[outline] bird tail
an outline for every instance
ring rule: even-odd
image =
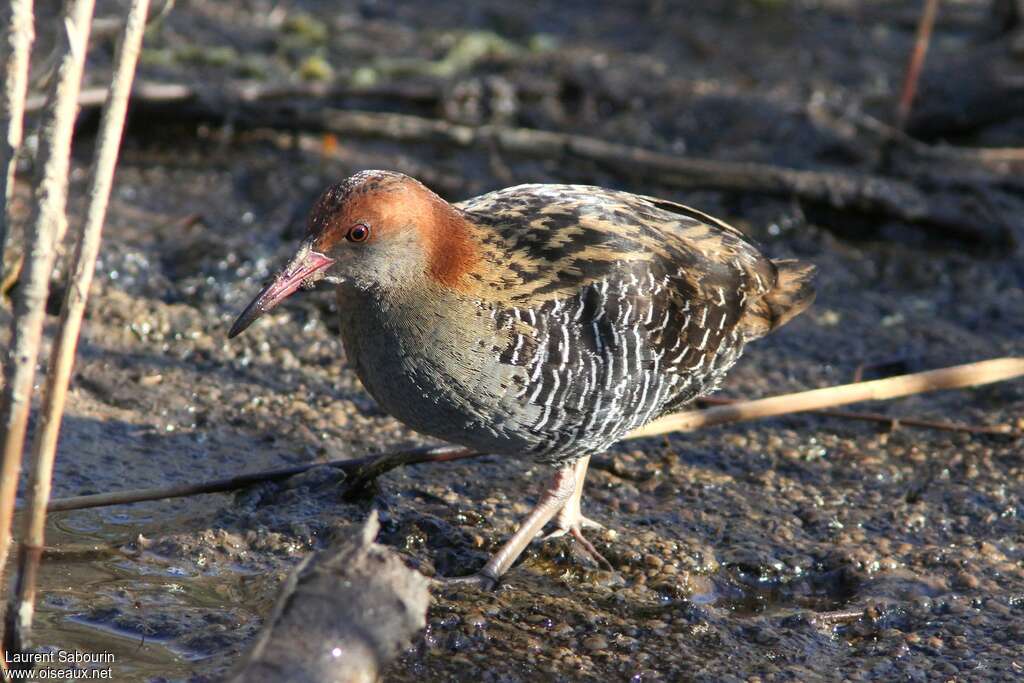
[[[777,271],[777,277],[775,287],[765,295],[764,300],[768,306],[771,315],[770,322],[770,331],[777,329],[802,312],[813,303],[816,293],[812,283],[816,269],[815,265],[791,259],[772,261]]]
[[[816,297],[812,282],[816,268],[811,264],[791,259],[771,261],[776,271],[776,277],[774,285],[761,299],[749,307],[740,324],[745,337],[749,341],[763,336],[783,325],[809,307]]]

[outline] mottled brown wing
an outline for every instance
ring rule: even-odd
[[[466,201],[458,207],[482,229],[481,241],[490,252],[485,260],[502,265],[474,275],[488,286],[481,290],[498,292],[505,327],[512,333],[500,361],[528,369],[520,392],[525,399],[544,408],[536,429],[561,425],[575,411],[592,411],[597,421],[615,422],[617,413],[629,414],[641,424],[666,405],[675,406],[711,389],[739,353],[745,338],[742,322],[749,306],[773,285],[775,268],[738,230],[701,212],[667,201],[594,187],[537,185],[512,188]]]
[[[774,284],[775,270],[771,262],[735,228],[707,214],[670,201],[591,186],[568,185],[523,185],[479,196],[457,205],[481,230],[480,240],[486,253],[487,268],[469,276],[490,286],[482,289],[524,306],[540,305],[546,301],[573,296],[585,286],[638,263],[648,263],[656,277],[664,274],[678,281],[686,294],[720,299],[719,287],[726,298],[735,297],[735,306],[746,307],[748,297],[764,295]]]

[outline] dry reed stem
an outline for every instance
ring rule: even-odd
[[[892,429],[908,427],[973,434],[1017,438],[1024,435],[1020,430],[1015,430],[1011,425],[974,425],[902,416],[895,416],[882,413],[828,409],[808,411],[819,416],[880,423],[886,425]],[[703,397],[697,402],[709,406],[725,405],[738,403],[743,399],[731,399],[716,397]]]
[[[928,371],[851,384],[840,385],[779,396],[718,406],[702,410],[688,411],[662,417],[630,433],[626,438],[637,438],[679,431],[691,431],[703,427],[834,407],[863,401],[891,399],[935,390],[961,388],[1012,379],[1024,375],[1024,358],[1000,358]]]
[[[910,114],[924,62],[929,47],[938,7],[938,0],[925,0],[925,2],[916,32],[915,42],[908,65],[899,100],[895,127],[900,130],[904,129]]]
[[[0,280],[5,270],[4,259],[10,226],[17,157],[23,137],[23,122],[27,90],[31,45],[34,39],[33,20],[33,0],[9,0],[9,19],[4,37],[6,58],[3,67],[2,95],[0,95],[0,123],[6,131],[0,141],[0,197],[4,203],[0,214]]]
[[[33,212],[25,231],[25,263],[11,324],[11,343],[5,359],[3,396],[0,400],[0,430],[4,439],[2,469],[0,473],[0,572],[5,565],[9,547],[12,518],[26,433],[37,359],[41,342],[46,300],[56,251],[55,241],[66,221],[66,206],[71,143],[94,0],[73,0],[66,8],[63,25],[65,42],[50,101],[41,118]]]
[[[32,451],[32,467],[26,499],[30,514],[25,520],[19,548],[16,590],[12,593],[9,610],[18,617],[10,640],[16,644],[29,643],[34,609],[37,571],[44,543],[46,508],[49,501],[58,436],[82,320],[98,252],[123,130],[129,96],[143,36],[149,0],[132,0],[116,58],[116,65],[103,114],[92,168],[87,213],[73,261],[73,274],[65,295],[57,337],[52,349],[41,406],[42,414],[34,435]]]

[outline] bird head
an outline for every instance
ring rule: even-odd
[[[269,284],[265,286],[234,323],[228,336],[236,336],[300,288],[312,288],[319,280],[335,284],[347,283],[362,291],[415,291],[432,285],[458,289],[464,284],[463,277],[478,259],[471,235],[472,225],[460,212],[413,178],[389,171],[364,171],[328,188],[315,203],[308,218],[306,235],[295,254]]]

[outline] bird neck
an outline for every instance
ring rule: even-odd
[[[419,288],[373,286],[367,289],[362,289],[349,282],[338,286],[336,292],[339,312],[341,316],[343,329],[359,330],[372,335],[385,335],[381,339],[394,335],[405,337],[413,333],[411,338],[430,337],[435,329],[460,325],[476,318],[482,303],[449,288],[427,283]]]
[[[468,276],[480,263],[479,228],[468,219],[462,212],[438,197],[430,206],[430,216],[420,223],[423,227],[421,231],[421,237],[426,248],[427,258],[426,274],[437,286],[466,293],[473,286]]]

